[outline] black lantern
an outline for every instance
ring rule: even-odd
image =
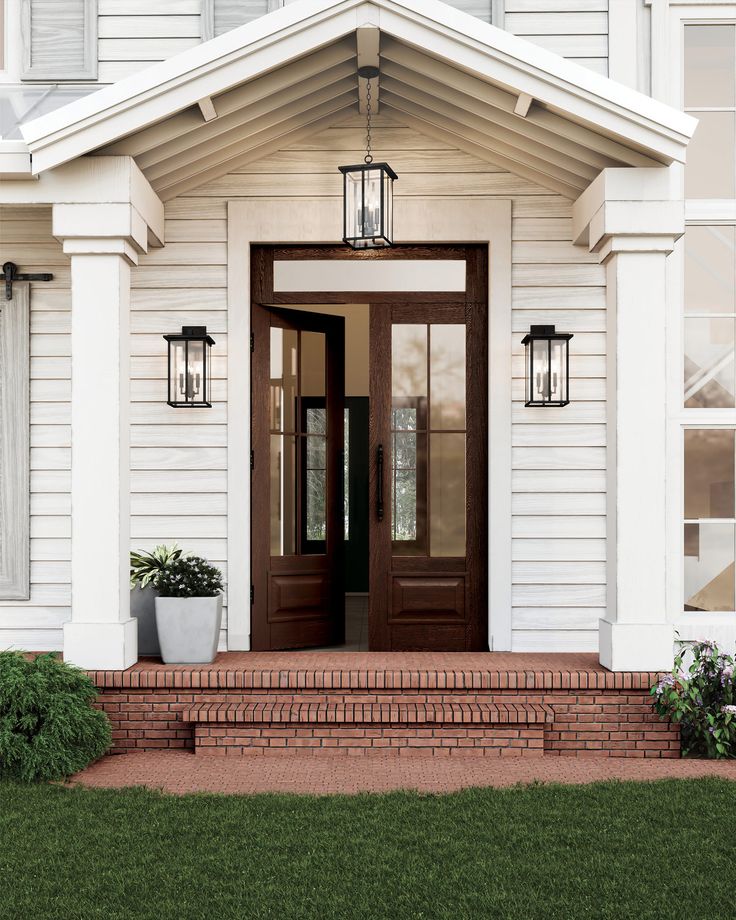
[[[178,408],[211,407],[211,357],[208,350],[216,343],[208,334],[205,326],[183,326],[180,334],[163,335],[168,344],[168,405]]]
[[[569,334],[557,333],[554,325],[532,325],[529,332],[522,341],[525,347],[526,383],[526,397],[525,406],[530,407],[561,407],[569,404],[569,342],[573,335]]]
[[[393,183],[399,177],[387,163],[374,163],[371,151],[371,79],[378,75],[378,67],[363,67],[358,70],[359,77],[367,78],[367,124],[366,153],[363,164],[338,167],[343,176],[343,241],[354,249],[387,248],[393,245]]]

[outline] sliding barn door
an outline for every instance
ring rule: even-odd
[[[344,538],[343,463],[344,361],[344,320],[340,317],[254,305],[252,315],[253,343],[252,368],[252,648],[266,650],[327,646],[344,642],[343,542]]]

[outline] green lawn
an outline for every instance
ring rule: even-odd
[[[665,918],[717,920],[736,917],[736,783],[714,780],[608,783],[584,787],[540,786],[468,791],[442,797],[402,793],[379,796],[333,797],[264,796],[232,797],[205,795],[173,797],[140,790],[99,791],[53,786],[22,787],[0,783],[0,918],[72,920],[132,918],[321,918],[520,918]]]

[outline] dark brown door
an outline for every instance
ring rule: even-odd
[[[317,647],[343,643],[344,639],[343,543],[344,539],[343,479],[344,320],[340,317],[254,305],[252,311],[253,350],[252,361],[252,473],[252,648],[259,650]]]
[[[485,300],[463,302],[372,304],[371,309],[370,372],[371,531],[369,636],[371,650],[417,650],[458,651],[487,650],[487,448],[487,312]]]

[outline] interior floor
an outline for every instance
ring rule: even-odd
[[[369,650],[368,629],[368,614],[369,606],[368,593],[364,594],[347,594],[345,598],[345,641],[343,645],[314,649],[313,651],[363,652]]]

